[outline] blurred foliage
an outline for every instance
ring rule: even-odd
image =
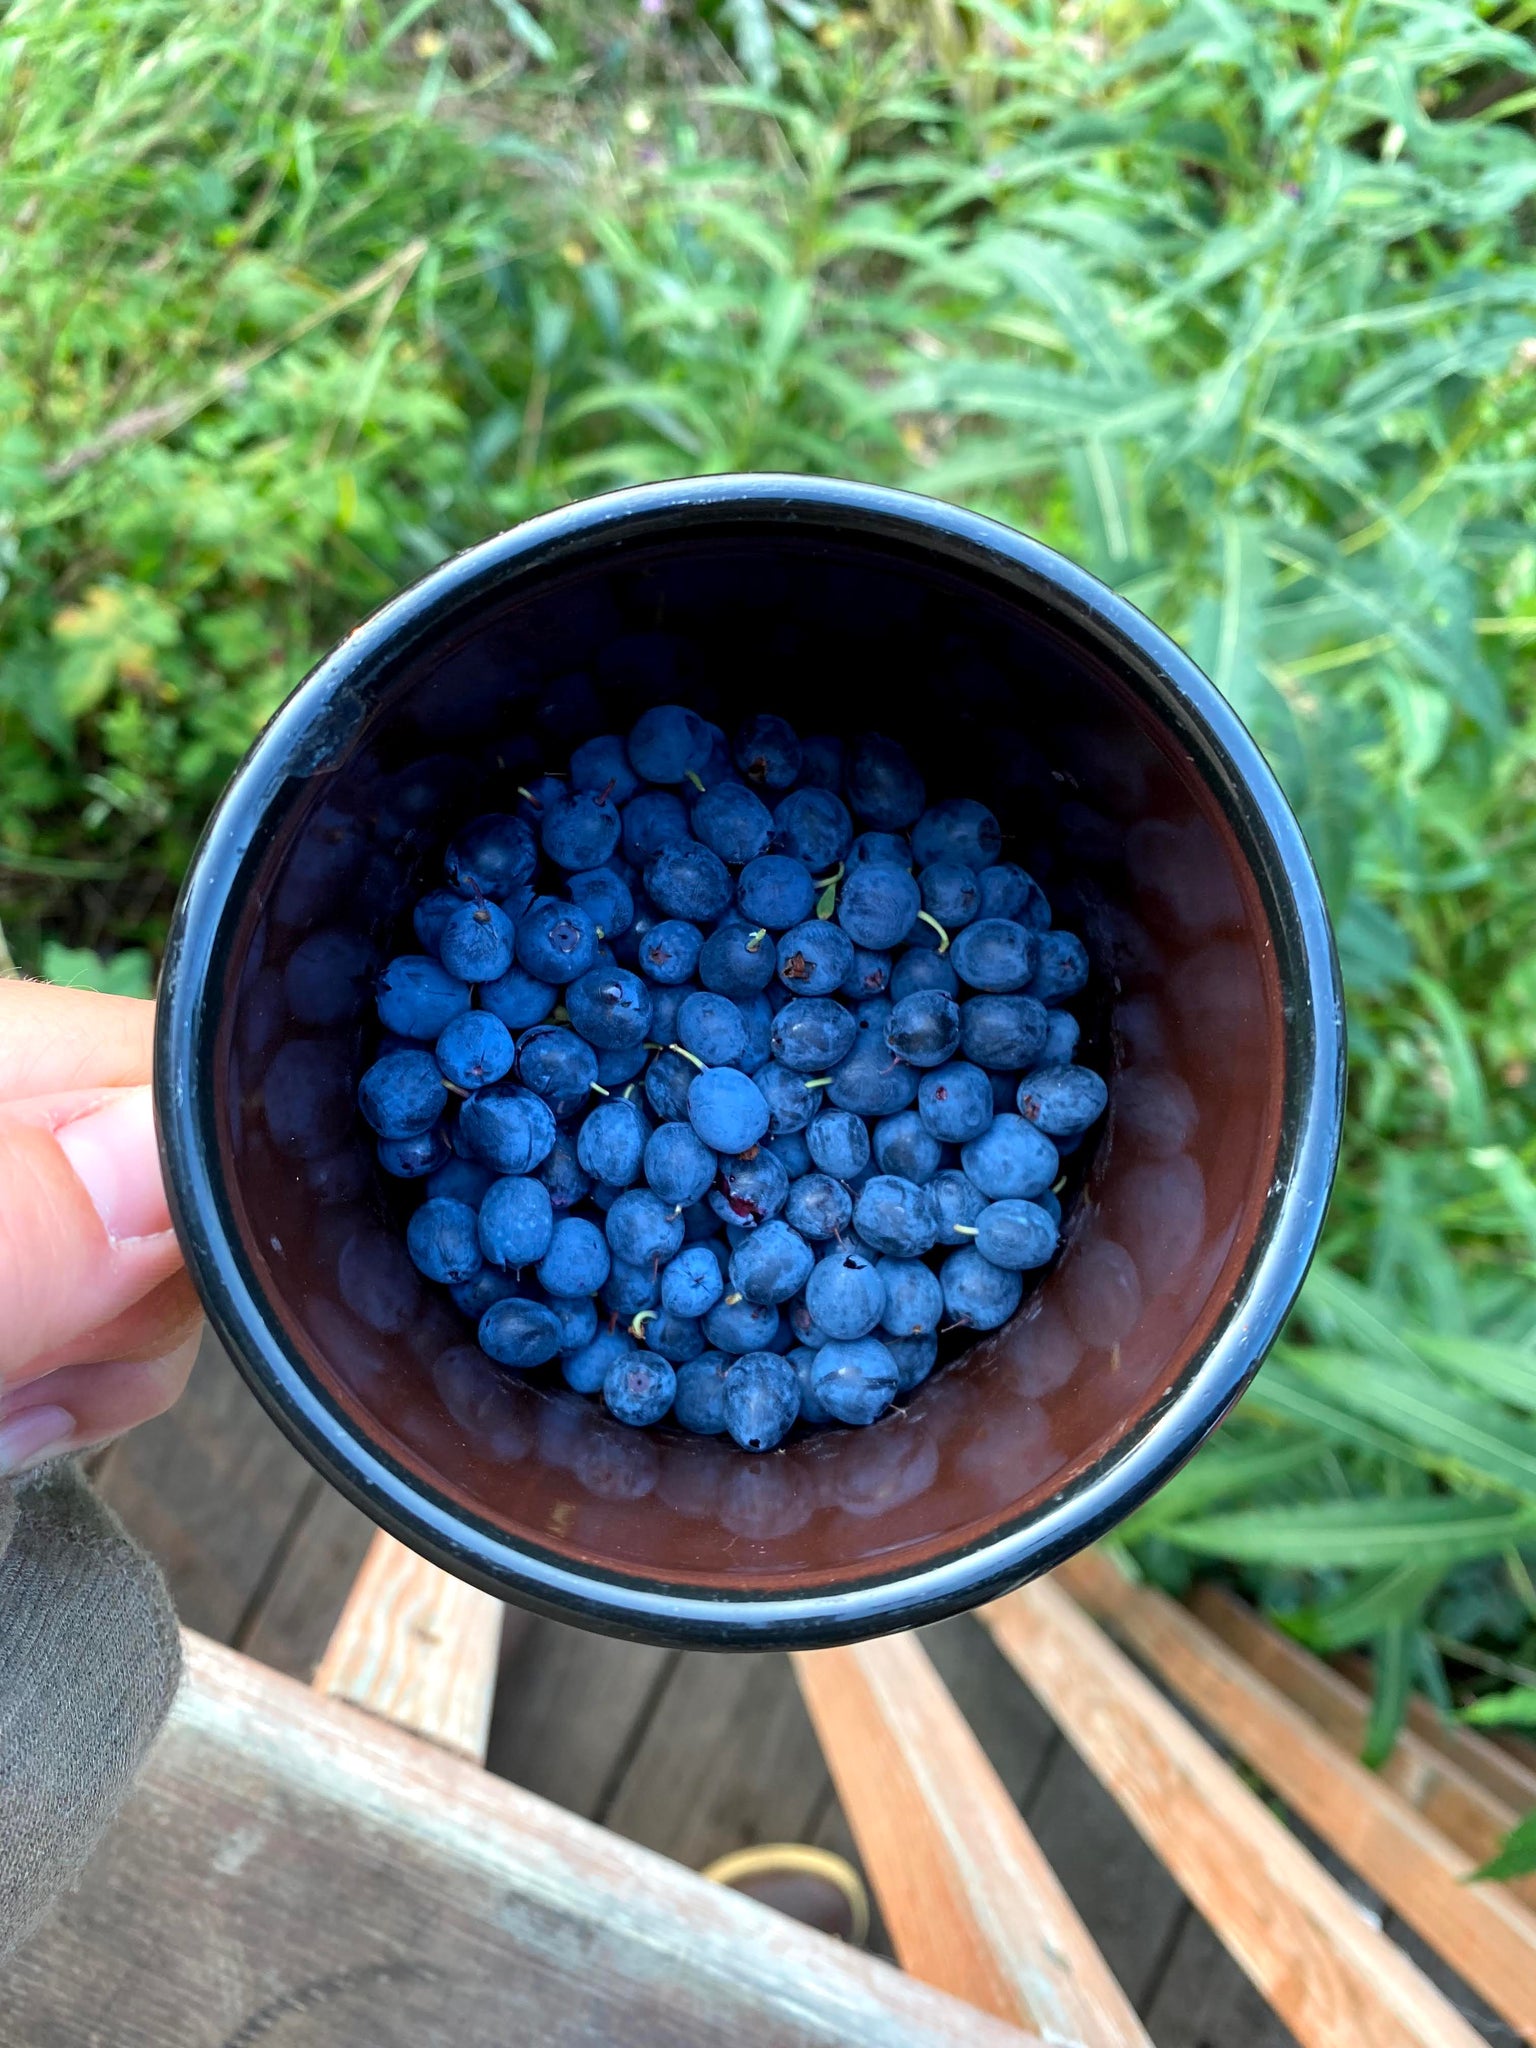
[[[43,946],[154,949],[201,818],[256,728],[315,656],[367,609],[453,549],[541,508],[624,482],[728,468],[839,472],[902,483],[998,513],[1079,557],[1187,642],[1261,739],[1302,815],[1337,922],[1352,1022],[1351,1130],[1325,1251],[1284,1344],[1231,1424],[1130,1530],[1143,1567],[1172,1587],[1214,1564],[1318,1648],[1374,1647],[1384,1679],[1372,1748],[1389,1743],[1409,1679],[1435,1698],[1536,1684],[1536,817],[1530,643],[1536,636],[1536,295],[1532,0],[870,0],[715,0],[711,5],[295,0],[15,0],[0,27],[0,541],[0,890],[20,964],[56,968]]]

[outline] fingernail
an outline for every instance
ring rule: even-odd
[[[0,1477],[13,1477],[63,1452],[75,1437],[75,1420],[67,1411],[57,1406],[48,1406],[25,1411],[8,1422],[0,1423]]]
[[[156,1143],[150,1087],[145,1086],[124,1091],[59,1129],[57,1139],[111,1238],[118,1241],[155,1235],[171,1228]]]

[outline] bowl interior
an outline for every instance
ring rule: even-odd
[[[346,738],[312,732],[262,794],[262,821],[224,911],[204,1012],[212,1047],[213,1182],[231,1252],[283,1348],[337,1419],[440,1510],[572,1568],[708,1594],[775,1594],[890,1576],[985,1543],[1127,1452],[1223,1328],[1285,1167],[1286,1046],[1272,885],[1239,843],[1245,804],[1208,735],[1153,705],[1154,691],[1061,600],[889,538],[843,533],[752,522],[589,550],[531,576],[481,586],[446,626],[381,660],[348,702]],[[907,742],[933,794],[981,796],[1094,961],[1084,999],[1085,1056],[1112,1077],[1108,1119],[1071,1162],[1064,1254],[1010,1326],[956,1355],[873,1429],[824,1431],[757,1459],[715,1440],[620,1428],[544,1372],[526,1381],[490,1367],[445,1295],[418,1282],[401,1245],[402,1189],[379,1174],[352,1102],[373,1030],[370,973],[395,951],[416,951],[408,916],[459,821],[509,804],[511,790],[597,732],[626,729],[648,702],[682,700],[729,729],[751,709],[774,709],[805,731],[883,730]]]

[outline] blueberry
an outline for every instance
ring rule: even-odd
[[[688,708],[666,704],[652,707],[642,714],[628,736],[627,751],[634,772],[647,782],[676,785],[705,768],[711,753],[711,735],[705,721]]]
[[[902,955],[894,964],[891,975],[889,992],[893,1000],[899,1001],[922,990],[942,991],[953,996],[958,993],[959,979],[947,957],[932,951],[913,949]]]
[[[854,1212],[854,1225],[864,1242],[882,1252],[905,1258],[919,1257],[935,1244],[938,1224],[936,1204],[926,1188],[898,1176],[881,1174],[871,1177],[858,1192]]]
[[[912,850],[920,868],[943,860],[963,865],[979,873],[999,858],[1002,842],[1001,829],[995,816],[983,805],[971,799],[948,799],[926,810],[911,829]]]
[[[385,1029],[407,1038],[434,1041],[452,1018],[470,1007],[471,991],[466,984],[427,956],[404,955],[389,962],[379,977],[376,1001],[377,1014]]]
[[[358,1086],[358,1102],[365,1120],[380,1137],[394,1139],[417,1136],[431,1129],[446,1108],[448,1097],[434,1057],[429,1052],[412,1050],[385,1054],[365,1071]]]
[[[806,1241],[787,1223],[777,1219],[766,1222],[731,1254],[729,1273],[733,1288],[751,1301],[774,1305],[787,1301],[804,1287],[815,1265],[815,1257]]]
[[[580,1164],[576,1138],[569,1132],[557,1131],[555,1141],[549,1153],[535,1170],[535,1176],[548,1192],[553,1210],[558,1212],[571,1208],[591,1192],[593,1183]]]
[[[734,746],[734,764],[750,783],[774,789],[788,789],[799,777],[802,755],[799,738],[785,720],[772,714],[757,714],[739,729]]]
[[[784,1209],[785,1221],[804,1238],[818,1242],[837,1237],[847,1230],[852,1217],[853,1198],[841,1181],[826,1173],[809,1173],[791,1182]]]
[[[612,1092],[627,1089],[629,1083],[638,1082],[646,1067],[651,1056],[648,1044],[642,1043],[631,1047],[598,1049],[598,1068],[597,1079],[600,1086]]]
[[[830,997],[795,997],[772,1020],[771,1043],[774,1056],[783,1065],[799,1072],[825,1075],[851,1052],[857,1035],[857,1025],[853,1013]]]
[[[895,1002],[884,1028],[885,1041],[894,1056],[922,1069],[939,1066],[953,1055],[961,1041],[961,1009],[953,997],[939,989],[925,989],[903,996]]]
[[[962,1144],[980,1137],[991,1125],[995,1112],[991,1083],[985,1071],[960,1059],[924,1073],[917,1092],[918,1112],[928,1131],[943,1143]]]
[[[580,906],[547,896],[536,898],[516,925],[516,948],[518,965],[536,978],[559,985],[574,981],[596,963],[598,941],[592,919]]]
[[[893,1007],[886,998],[876,998],[859,1006],[857,1014],[858,1035],[852,1050],[833,1072],[827,1094],[832,1105],[865,1116],[889,1115],[910,1106],[918,1092],[919,1071],[894,1056],[884,1042],[884,1027]]]
[[[940,1166],[943,1155],[942,1144],[930,1134],[916,1111],[907,1110],[877,1121],[873,1133],[873,1152],[879,1174],[895,1176],[921,1185],[929,1182]]]
[[[1005,993],[1021,989],[1030,978],[1038,941],[1025,927],[1010,920],[984,918],[960,931],[950,948],[951,960],[961,980],[972,988],[994,993]]]
[[[722,861],[739,867],[767,852],[774,835],[774,817],[758,795],[742,783],[732,781],[711,787],[694,803],[691,826],[697,838]]]
[[[407,1247],[414,1265],[427,1279],[444,1284],[456,1284],[471,1280],[482,1264],[475,1210],[467,1204],[447,1198],[433,1198],[423,1203],[411,1216],[407,1229]]]
[[[562,1331],[558,1317],[545,1305],[519,1296],[498,1301],[486,1309],[477,1328],[480,1347],[492,1358],[505,1366],[526,1369],[548,1362],[559,1354]]]
[[[683,1000],[678,1011],[675,1041],[709,1067],[737,1066],[744,1060],[748,1047],[747,1028],[739,1010],[731,998],[709,991],[694,991]]]
[[[824,1172],[840,1179],[848,1179],[860,1172],[869,1163],[871,1147],[867,1128],[862,1118],[845,1110],[833,1108],[823,1111],[808,1129],[807,1143],[812,1159]]]
[[[659,1257],[647,1260],[644,1264],[634,1264],[615,1255],[612,1260],[609,1277],[602,1291],[602,1300],[605,1308],[627,1321],[642,1309],[653,1307],[659,1298]]]
[[[714,1153],[702,1143],[688,1123],[670,1120],[659,1125],[646,1139],[643,1161],[644,1177],[655,1196],[670,1209],[691,1206],[702,1198],[713,1182],[717,1163]]]
[[[843,861],[851,845],[853,834],[851,816],[838,796],[826,788],[801,787],[784,797],[773,810],[773,825],[784,853],[804,863],[815,874],[827,873]]]
[[[412,926],[418,941],[428,954],[437,955],[442,931],[451,917],[464,907],[464,898],[455,890],[443,888],[430,891],[419,900],[412,913]]]
[[[481,984],[479,994],[481,1007],[497,1017],[514,1033],[543,1021],[556,1006],[559,998],[556,988],[548,981],[538,979],[516,965],[497,980]]]
[[[1072,1139],[1088,1129],[1102,1115],[1107,1103],[1107,1087],[1099,1075],[1088,1069],[1072,1065],[1040,1066],[1019,1082],[1016,1101],[1019,1113],[1036,1128],[1052,1139]]]
[[[537,851],[530,826],[515,816],[492,815],[478,818],[460,832],[448,850],[445,864],[449,880],[462,896],[473,898],[478,893],[493,899],[502,898],[532,879],[537,863]]]
[[[443,966],[460,980],[471,983],[493,981],[504,975],[513,963],[515,927],[505,911],[493,902],[465,903],[447,923],[440,937],[439,950]]]
[[[377,1148],[378,1161],[383,1171],[395,1178],[418,1179],[435,1174],[450,1158],[449,1146],[441,1127],[426,1132],[400,1138],[380,1138]]]
[[[802,1131],[809,1126],[821,1106],[821,1093],[810,1086],[803,1074],[771,1060],[752,1077],[768,1105],[770,1116],[770,1130],[775,1135],[788,1135]]]
[[[702,1322],[707,1343],[720,1351],[734,1355],[770,1349],[781,1333],[781,1320],[777,1308],[747,1301],[744,1297],[738,1301],[723,1300],[707,1313]]]
[[[691,1085],[699,1070],[681,1054],[665,1051],[655,1056],[646,1071],[644,1085],[647,1101],[659,1120],[676,1121],[686,1117]]]
[[[659,1292],[662,1307],[672,1315],[697,1319],[706,1314],[724,1293],[724,1281],[718,1261],[708,1244],[687,1245],[668,1262],[661,1273]]]
[[[569,756],[570,781],[572,789],[595,791],[608,796],[616,804],[623,805],[638,792],[640,782],[631,765],[624,740],[616,735],[603,735],[583,743]]]
[[[523,1034],[517,1046],[517,1075],[522,1084],[547,1102],[557,1119],[570,1117],[588,1101],[597,1071],[597,1056],[587,1041],[563,1026],[541,1025]]]
[[[996,1115],[986,1131],[962,1147],[961,1164],[974,1184],[991,1199],[1014,1198],[1027,1199],[1048,1189],[1059,1174],[1057,1149],[1023,1117],[1009,1114]]]
[[[1062,1065],[1071,1063],[1080,1037],[1080,1028],[1076,1020],[1065,1010],[1054,1009],[1047,1012],[1047,1025],[1045,1041],[1038,1057],[1041,1064]]]
[[[518,819],[536,833],[546,809],[564,793],[565,783],[559,775],[542,774],[529,777],[528,783],[518,786],[519,802],[515,810]]]
[[[455,1307],[476,1325],[487,1310],[493,1303],[519,1296],[518,1282],[510,1275],[502,1273],[490,1265],[483,1265],[471,1280],[450,1286],[449,1293]]]
[[[897,1369],[899,1392],[909,1392],[924,1381],[931,1373],[937,1360],[938,1339],[934,1332],[926,1335],[906,1337],[887,1336],[884,1341]]]
[[[972,1243],[973,1230],[981,1213],[988,1205],[988,1199],[959,1168],[948,1168],[937,1173],[928,1185],[935,1204],[938,1226],[936,1242],[949,1247]]]
[[[671,1407],[676,1391],[676,1379],[672,1366],[662,1357],[636,1352],[613,1362],[604,1378],[602,1392],[605,1407],[615,1420],[636,1427],[645,1427],[661,1421]]]
[[[742,1064],[746,1072],[753,1075],[770,1060],[772,1052],[771,1032],[775,1014],[774,994],[784,994],[779,985],[773,984],[773,993],[755,993],[738,998],[737,1002],[748,1032],[748,1048]]]
[[[444,1028],[435,1047],[436,1062],[445,1081],[468,1092],[504,1078],[511,1070],[514,1057],[513,1036],[501,1020],[485,1010],[463,1011]]]
[[[766,1351],[751,1351],[737,1358],[727,1371],[723,1384],[723,1411],[727,1432],[743,1450],[766,1451],[778,1444],[794,1424],[799,1411],[799,1389],[795,1371],[782,1356]]]
[[[599,1103],[584,1119],[576,1140],[577,1158],[584,1171],[606,1186],[623,1189],[639,1179],[648,1135],[647,1123],[636,1104],[621,1097]]]
[[[549,1248],[554,1228],[553,1208],[547,1188],[535,1178],[508,1175],[495,1181],[484,1197],[479,1210],[479,1244],[485,1260],[502,1271],[513,1271],[538,1262]]]
[[[601,790],[574,788],[560,792],[546,807],[539,830],[544,853],[560,868],[574,871],[596,869],[611,857],[619,845],[622,829],[620,814],[615,802]]]
[[[622,808],[623,851],[630,861],[642,867],[666,846],[685,844],[692,836],[687,809],[679,797],[662,790],[644,790]]]
[[[871,1335],[855,1340],[833,1340],[819,1349],[811,1374],[813,1387],[823,1408],[836,1420],[855,1426],[871,1425],[890,1404],[899,1388],[896,1363],[885,1343]]]
[[[817,890],[811,873],[804,863],[781,854],[769,854],[754,859],[742,869],[737,886],[737,898],[742,914],[752,924],[777,932],[800,924],[812,916]]]
[[[1047,1215],[1059,1233],[1063,1214],[1061,1200],[1054,1191],[1047,1191],[1033,1198],[1034,1205]]]
[[[678,1016],[682,1004],[694,990],[688,983],[659,985],[651,989],[652,1017],[650,1032],[650,1043],[663,1046],[671,1045],[676,1039]]]
[[[718,1435],[725,1431],[724,1382],[730,1362],[726,1354],[711,1350],[677,1368],[674,1413],[679,1425],[695,1435]]]
[[[641,1340],[646,1349],[664,1358],[674,1367],[702,1354],[706,1346],[700,1322],[692,1317],[677,1315],[663,1307],[658,1311],[646,1311],[637,1316],[632,1328],[641,1334]]]
[[[588,1296],[572,1297],[548,1295],[546,1303],[561,1325],[560,1350],[562,1355],[581,1352],[594,1341],[599,1325],[596,1303]]]
[[[639,976],[617,967],[593,967],[570,984],[564,1001],[573,1027],[587,1043],[605,1050],[629,1049],[642,1045],[652,1026],[654,1007],[652,993]]]
[[[950,933],[969,923],[980,914],[981,900],[977,876],[973,870],[956,862],[940,860],[922,869],[918,877],[922,908]]]
[[[784,1168],[792,1183],[811,1172],[813,1163],[803,1136],[799,1131],[771,1132],[763,1143]],[[761,1086],[765,1068],[755,1077]]]
[[[590,1296],[596,1294],[608,1278],[611,1264],[610,1250],[602,1229],[586,1218],[566,1216],[555,1222],[548,1250],[538,1264],[536,1277],[548,1294],[563,1296]]]
[[[846,772],[846,793],[853,812],[870,826],[882,831],[897,831],[913,824],[923,811],[926,795],[923,780],[901,745],[881,735],[871,733],[857,739],[850,750]]]
[[[545,1101],[524,1088],[504,1082],[468,1097],[460,1110],[459,1125],[472,1156],[506,1174],[526,1174],[548,1156],[555,1141],[555,1120]]]
[[[874,1264],[862,1253],[841,1247],[825,1255],[817,1264],[805,1286],[805,1300],[809,1315],[830,1340],[851,1341],[876,1329],[884,1310],[884,1288]]]
[[[974,1243],[976,1250],[992,1264],[1013,1271],[1030,1270],[1047,1264],[1056,1251],[1059,1233],[1056,1224],[1043,1208],[1028,1200],[1006,1199],[990,1204],[979,1216]]]
[[[577,1350],[564,1353],[560,1361],[562,1373],[568,1385],[576,1392],[588,1395],[599,1392],[610,1368],[617,1362],[635,1353],[635,1346],[624,1332],[600,1331],[589,1343]]]
[[[845,931],[830,922],[813,919],[794,926],[777,941],[776,965],[779,981],[796,996],[825,997],[835,993],[853,968],[856,949]]]
[[[1047,931],[1036,934],[1034,940],[1033,970],[1028,992],[1046,1004],[1059,1003],[1078,993],[1086,984],[1089,971],[1088,956],[1081,940],[1071,933],[1059,931]]]
[[[788,1173],[778,1158],[765,1147],[759,1145],[747,1156],[721,1159],[717,1185],[710,1190],[707,1199],[712,1210],[723,1222],[751,1231],[780,1212],[788,1195]]]
[[[922,908],[918,883],[910,872],[892,865],[872,864],[853,868],[837,887],[836,919],[855,944],[870,950],[888,950],[906,939]]]
[[[433,1172],[427,1182],[426,1193],[429,1199],[453,1199],[477,1209],[496,1177],[489,1169],[475,1162],[454,1157]]]
[[[633,1266],[648,1267],[655,1262],[670,1259],[682,1246],[684,1231],[680,1217],[648,1190],[631,1188],[619,1195],[608,1212],[605,1233],[614,1258]]]
[[[732,1068],[707,1068],[695,1076],[687,1093],[687,1117],[697,1135],[712,1151],[727,1154],[740,1154],[757,1144],[769,1128],[769,1108],[762,1094],[749,1077]]]
[[[1009,919],[1023,924],[1032,931],[1043,931],[1051,925],[1051,912],[1043,891],[1024,869],[1012,863],[999,863],[982,869],[978,876],[981,901],[980,916]]]
[[[880,1258],[877,1267],[885,1292],[885,1305],[882,1321],[883,1330],[898,1338],[935,1334],[943,1318],[944,1303],[942,1290],[937,1274],[920,1259],[905,1259],[889,1256]]]
[[[802,738],[801,784],[811,787],[835,791],[841,788],[844,775],[844,747],[841,738],[826,734],[813,734]]]
[[[645,886],[650,899],[666,916],[685,919],[702,925],[710,923],[725,912],[733,900],[733,881],[723,861],[707,846],[694,842],[661,850],[645,867]]]
[[[1022,1282],[1018,1274],[993,1265],[972,1247],[967,1246],[949,1253],[939,1273],[948,1317],[980,1331],[996,1329],[1011,1318],[1022,1297]]]
[[[857,1001],[869,1000],[887,994],[891,984],[894,962],[891,953],[853,947],[851,963],[840,984],[838,992]]]
[[[849,868],[865,864],[890,865],[909,870],[914,866],[909,841],[900,834],[881,831],[869,831],[856,836],[845,860]]]
[[[570,874],[565,883],[571,899],[587,912],[600,936],[611,942],[625,934],[634,920],[635,909],[632,892],[627,882],[610,864]]]
[[[653,925],[639,941],[638,958],[641,971],[650,982],[665,985],[679,985],[690,980],[697,964],[703,943],[703,935],[696,925],[684,920],[667,919]]]
[[[1034,1064],[1044,1047],[1049,1014],[1033,996],[1017,994],[977,994],[966,1000],[960,1008],[960,1045],[965,1058],[979,1066],[1014,1073]]]
[[[775,975],[776,953],[772,935],[762,926],[755,927],[738,918],[723,922],[704,942],[697,961],[698,977],[706,988],[733,998],[765,988]]]
[[[823,1405],[814,1390],[813,1377],[817,1351],[809,1346],[797,1346],[788,1353],[786,1362],[795,1370],[800,1398],[799,1419],[811,1427],[819,1427],[835,1419]]]

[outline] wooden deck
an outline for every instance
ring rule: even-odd
[[[491,1770],[693,1868],[733,1848],[776,1838],[811,1841],[855,1853],[786,1657],[669,1652],[600,1637],[510,1613],[488,1756]],[[127,1525],[161,1562],[184,1623],[301,1679],[311,1675],[373,1530],[286,1443],[210,1340],[178,1409],[111,1448],[99,1462],[96,1482]],[[1275,2048],[1291,2040],[977,1624],[962,1618],[922,1632],[930,1654],[1159,2048]],[[1385,1924],[1491,2043],[1517,2038],[1389,1915]],[[1322,1851],[1368,1915],[1378,1902]],[[878,1925],[873,1945],[889,1953]]]

